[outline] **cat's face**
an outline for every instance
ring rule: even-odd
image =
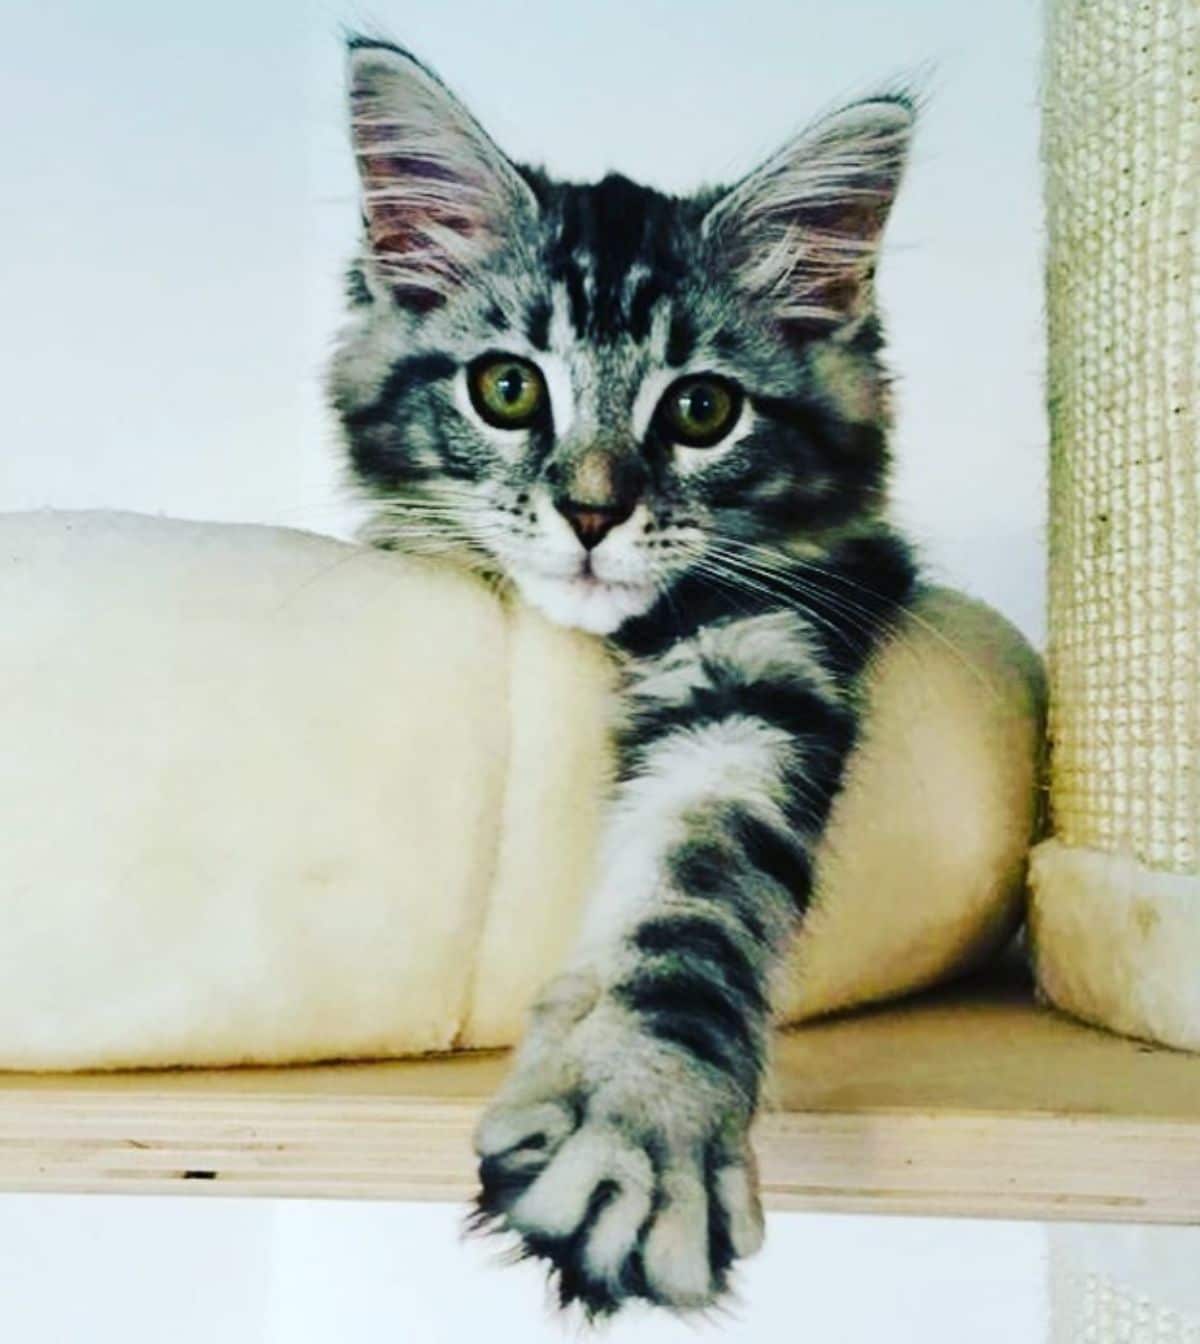
[[[715,584],[753,586],[779,545],[814,551],[881,508],[886,476],[886,392],[870,286],[876,245],[902,169],[913,109],[901,96],[872,100],[827,119],[729,191],[673,199],[613,175],[592,186],[564,185],[510,163],[435,77],[403,51],[358,42],[351,47],[352,124],[364,189],[365,250],[351,277],[352,321],[343,336],[330,383],[359,478],[378,505],[373,538],[420,553],[452,552],[511,579],[527,600],[558,622],[606,634],[645,610],[685,572],[704,574]]]

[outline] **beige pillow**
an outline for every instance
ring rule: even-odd
[[[556,969],[575,928],[592,864],[605,784],[609,665],[596,642],[504,605],[482,584],[449,570],[298,532],[99,513],[0,516],[0,825],[0,1068],[54,1069],[358,1058],[512,1043],[535,988]],[[934,591],[876,661],[867,726],[819,862],[819,894],[780,991],[787,1020],[913,989],[962,968],[1004,940],[1017,920],[1034,808],[1041,693],[1037,659],[999,616],[959,595]]]

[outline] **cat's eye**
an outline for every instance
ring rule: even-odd
[[[659,409],[666,435],[675,442],[689,447],[711,447],[725,437],[734,426],[741,408],[742,396],[740,388],[729,380],[712,374],[681,379],[671,386],[663,396]]]
[[[540,372],[534,363],[512,356],[486,355],[472,363],[468,370],[468,385],[472,403],[479,414],[487,423],[500,428],[515,429],[527,427],[537,418],[546,402],[546,385]]]

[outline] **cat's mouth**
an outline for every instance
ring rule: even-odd
[[[646,611],[654,600],[656,589],[651,581],[612,580],[600,577],[586,560],[574,574],[557,576],[531,571],[515,572],[513,576],[518,588],[527,601],[556,623],[600,634],[611,634],[627,620]]]

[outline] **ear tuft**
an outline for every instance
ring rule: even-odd
[[[423,312],[444,301],[504,239],[520,216],[537,208],[531,191],[518,172],[437,76],[405,49],[381,40],[353,35],[347,40],[348,78],[352,137],[360,175],[370,270],[402,306]]]
[[[902,90],[856,102],[826,117],[785,145],[780,151],[717,201],[704,221],[704,230],[742,290],[771,306],[784,325],[829,329],[865,316],[873,307],[872,280],[880,239],[904,171],[917,110],[916,98]]]

